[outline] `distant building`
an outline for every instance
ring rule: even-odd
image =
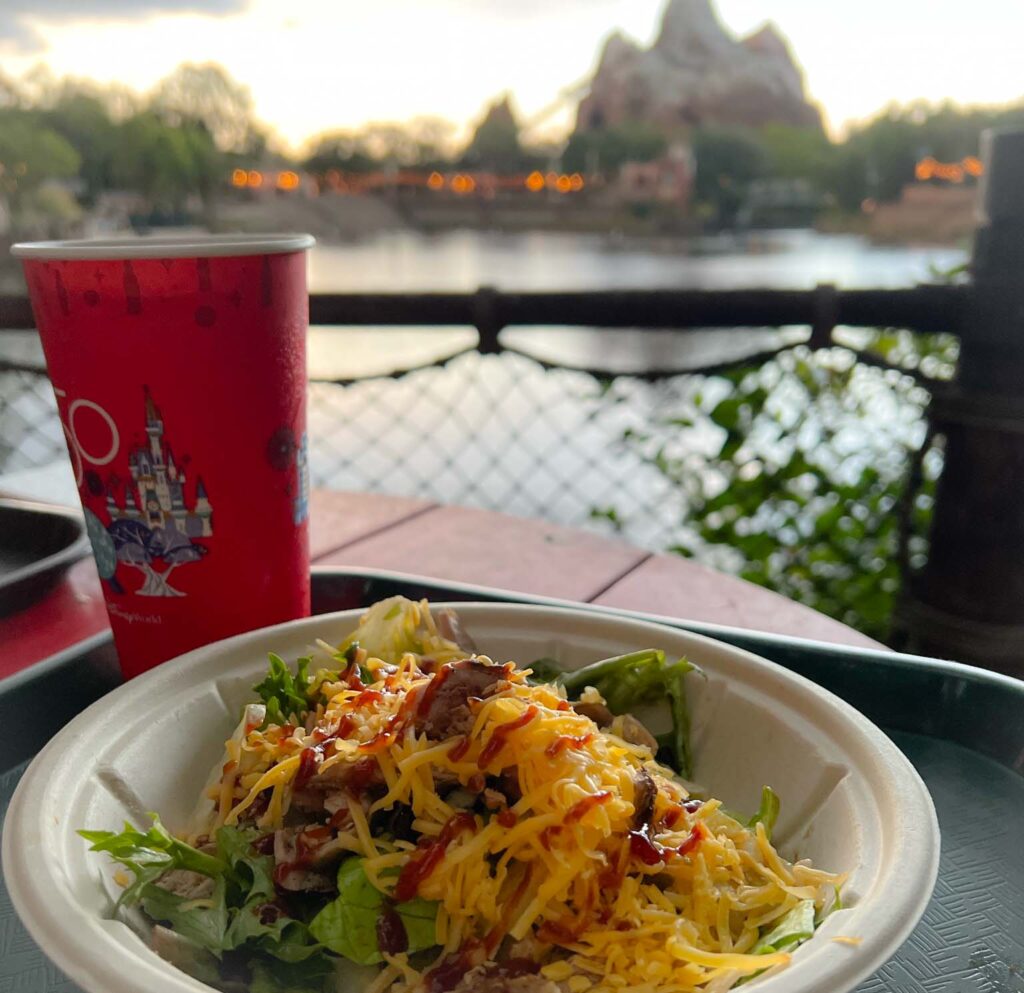
[[[107,486],[107,509],[112,521],[119,519],[138,520],[150,528],[171,528],[191,538],[212,536],[212,509],[202,479],[197,482],[195,503],[191,509],[186,505],[184,487],[187,478],[184,469],[177,465],[169,444],[163,444],[164,426],[161,414],[148,389],[144,387],[147,445],[137,447],[130,452],[129,463],[132,484],[126,488],[124,508],[120,507],[112,485]]]
[[[623,201],[633,203],[654,202],[686,208],[691,196],[695,174],[695,165],[690,147],[680,142],[672,144],[663,156],[649,162],[627,162],[620,169],[617,184],[618,195]]]

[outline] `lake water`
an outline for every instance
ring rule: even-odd
[[[654,385],[626,376],[607,389],[589,375],[565,369],[548,370],[539,362],[632,372],[648,367],[692,370],[723,352],[739,357],[802,332],[766,335],[757,331],[633,334],[547,328],[506,330],[505,343],[525,353],[483,357],[471,351],[476,336],[472,329],[311,329],[309,343],[311,378],[361,381],[346,387],[319,381],[310,390],[310,465],[314,485],[414,495],[607,529],[591,511],[614,508],[631,540],[653,548],[665,547],[678,537],[686,506],[644,454],[623,439],[686,405],[695,389],[711,390],[703,376],[679,376]],[[319,244],[309,258],[312,292],[471,291],[484,284],[507,290],[557,290],[675,288],[807,288],[826,281],[842,287],[900,287],[923,281],[964,261],[964,251],[946,248],[876,247],[856,237],[799,231],[688,241],[642,241],[558,233],[499,234],[461,231],[429,236],[402,231],[351,244]],[[43,414],[53,402],[47,387],[0,404],[1,474],[27,469],[64,449],[58,423]],[[0,336],[3,351],[23,359],[36,348],[33,334],[20,342]],[[31,483],[6,476],[6,488],[31,491]],[[690,435],[687,444],[714,446],[714,438]],[[32,436],[23,442],[9,435],[33,424]]]
[[[896,287],[927,279],[932,268],[947,269],[962,262],[965,254],[957,248],[874,246],[854,235],[826,235],[800,230],[688,240],[655,240],[547,232],[515,234],[457,231],[428,236],[410,232],[389,233],[360,243],[319,245],[312,251],[310,275],[312,291],[468,291],[485,284],[508,290],[548,290],[652,288],[705,289],[750,287],[805,288],[829,281],[843,287]]]

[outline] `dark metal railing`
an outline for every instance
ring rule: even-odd
[[[1024,671],[1024,472],[1024,235],[1024,186],[1016,178],[1024,172],[1024,132],[990,133],[985,137],[986,181],[981,194],[982,217],[969,276],[962,283],[925,285],[903,289],[844,290],[828,285],[809,290],[637,291],[512,293],[484,287],[474,293],[387,294],[320,294],[310,297],[310,322],[317,325],[472,326],[479,332],[478,351],[489,354],[509,350],[498,337],[504,328],[559,325],[606,329],[673,329],[810,327],[810,348],[830,347],[836,326],[892,327],[925,333],[946,332],[960,338],[960,368],[955,383],[928,382],[933,398],[929,414],[929,435],[945,438],[945,468],[938,486],[927,565],[906,578],[899,616],[909,650],[972,661],[1008,671]],[[34,326],[25,297],[0,297],[0,331]],[[677,372],[651,368],[649,379]]]

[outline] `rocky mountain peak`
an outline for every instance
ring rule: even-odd
[[[806,98],[802,75],[780,30],[770,23],[740,41],[721,25],[710,0],[669,0],[664,11],[660,31],[652,47],[645,49],[616,31],[605,43],[588,95],[581,101],[577,114],[577,129],[584,131],[631,123],[649,123],[669,133],[699,125],[744,126],[757,127],[771,123],[821,128],[820,113]]]
[[[669,0],[663,14],[660,30],[653,48],[661,51],[674,61],[696,56],[717,56],[727,57],[734,43],[718,20],[709,0]]]

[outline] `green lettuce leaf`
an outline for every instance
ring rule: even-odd
[[[326,956],[322,954],[315,958],[297,964],[259,960],[252,964],[251,977],[248,987],[249,993],[323,993],[326,979],[334,973],[334,966]]]
[[[359,964],[372,965],[383,961],[377,941],[377,923],[385,904],[385,896],[367,879],[361,859],[349,858],[342,862],[337,877],[338,897],[319,912],[310,924],[309,929],[314,938],[331,951]],[[409,941],[408,952],[413,953],[434,946],[437,904],[417,898],[408,902],[396,904],[394,908],[401,918]]]
[[[216,832],[217,856],[227,865],[229,877],[233,887],[229,901],[230,905],[238,906],[259,897],[264,902],[272,901],[277,896],[273,879],[274,861],[272,856],[257,854],[252,845],[262,835],[258,830],[224,826]]]
[[[111,858],[131,870],[135,877],[134,881],[121,895],[115,909],[138,902],[145,888],[165,872],[174,869],[190,870],[215,879],[221,877],[228,867],[224,860],[202,852],[172,836],[162,824],[156,814],[150,813],[154,825],[144,833],[126,822],[123,832],[79,830],[78,834],[92,844],[90,850],[107,853]]]
[[[781,803],[777,794],[769,786],[764,786],[762,790],[761,804],[757,812],[747,824],[750,828],[761,822],[764,826],[766,834],[770,840],[780,809]]]
[[[613,715],[628,713],[643,705],[668,699],[673,729],[659,740],[669,764],[686,778],[692,773],[692,759],[689,742],[689,717],[683,676],[696,668],[684,658],[667,662],[664,651],[647,649],[603,660],[573,671],[560,674],[557,679],[565,688],[570,699],[577,697],[588,685],[593,687],[602,695]],[[551,660],[542,660],[546,665],[545,671],[550,671]]]
[[[219,957],[223,951],[233,946],[227,942],[229,915],[225,900],[226,881],[223,876],[216,880],[211,907],[196,906],[196,901],[187,899],[152,883],[145,886],[142,893],[142,905],[145,912],[153,920],[165,922],[177,933]]]
[[[293,676],[287,664],[277,654],[269,653],[269,670],[267,676],[253,688],[267,707],[265,725],[274,724],[281,725],[287,723],[290,717],[300,721],[310,708],[307,693],[309,682],[308,670],[312,660],[308,657],[297,660],[297,673]]]
[[[754,954],[767,954],[801,942],[811,937],[815,929],[815,906],[813,900],[804,900],[799,903],[781,919],[769,933],[763,936],[754,950]]]

